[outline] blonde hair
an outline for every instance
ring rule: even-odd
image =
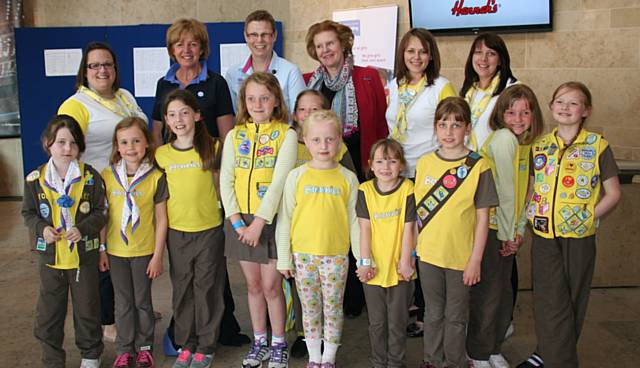
[[[302,132],[304,137],[306,137],[309,131],[311,126],[320,123],[324,123],[333,126],[338,137],[342,138],[342,123],[339,117],[334,111],[330,110],[317,110],[310,114],[302,123]]]
[[[180,39],[185,33],[192,34],[200,43],[202,55],[199,55],[199,60],[206,60],[210,53],[208,32],[206,26],[201,22],[195,19],[190,19],[182,18],[174,22],[168,29],[166,35],[166,45],[170,58],[175,59],[172,48]]]
[[[269,92],[273,94],[277,102],[276,103],[271,118],[283,122],[288,122],[289,118],[288,111],[284,99],[280,85],[277,79],[273,74],[266,72],[253,72],[242,84],[237,98],[238,107],[237,120],[238,124],[245,124],[247,120],[251,117],[246,106],[246,89],[248,84],[252,82],[266,87]]]

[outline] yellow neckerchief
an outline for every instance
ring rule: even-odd
[[[111,99],[107,99],[101,96],[94,91],[84,86],[81,86],[78,91],[83,93],[90,97],[107,109],[120,116],[124,118],[125,117],[136,116],[135,112],[139,111],[138,107],[130,102],[125,96],[121,90],[117,90],[114,94],[115,98]]]
[[[474,83],[465,94],[465,98],[471,109],[472,132],[469,136],[468,143],[468,147],[474,150],[479,150],[477,139],[473,131],[475,128],[479,119],[485,111],[493,95],[493,93],[497,88],[500,82],[500,78],[499,74],[496,74],[487,88],[483,89],[479,87],[479,82]],[[479,91],[485,93],[481,100],[475,103],[476,95]]]
[[[46,164],[42,169],[42,173],[39,178],[40,186],[51,208],[51,214],[52,224],[55,229],[59,229],[62,225],[61,212],[54,208],[58,206],[56,201],[62,196],[58,193],[52,190],[44,183],[45,179],[44,171],[48,168]],[[81,180],[72,186],[69,195],[75,201],[70,209],[71,215],[75,219],[77,214],[85,184],[86,179],[85,166],[83,162],[78,162],[81,175]],[[68,257],[77,258],[78,250],[77,245],[72,248],[68,245],[66,240],[64,239],[56,241],[56,259],[54,265],[58,265],[62,260],[59,258],[64,258]],[[60,232],[65,232],[64,227]]]
[[[405,141],[408,125],[406,116],[407,112],[425,88],[426,82],[426,76],[424,76],[417,82],[419,83],[413,85],[408,82],[406,78],[402,79],[398,87],[398,101],[399,105],[395,120],[395,125],[393,129],[392,136],[395,139],[401,142]]]

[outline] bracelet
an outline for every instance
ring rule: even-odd
[[[236,221],[237,222],[232,223],[232,228],[235,230],[240,229],[238,228],[246,227],[246,225],[242,218]]]
[[[413,249],[411,255],[413,257],[417,257],[417,254],[416,249]]]
[[[371,266],[372,264],[372,260],[369,258],[361,258],[357,263],[358,267],[367,266]]]
[[[102,243],[100,244],[98,249],[100,253],[105,252],[107,248],[106,249],[106,244]]]

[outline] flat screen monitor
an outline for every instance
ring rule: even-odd
[[[502,33],[519,32],[552,31],[552,0],[409,0],[410,10],[411,26],[425,28],[438,35],[476,34],[485,31],[493,31]]]

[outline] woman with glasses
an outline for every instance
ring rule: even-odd
[[[245,61],[229,68],[225,75],[225,79],[229,85],[235,110],[237,111],[237,97],[241,84],[248,76],[257,71],[267,72],[275,75],[280,85],[286,105],[290,113],[293,113],[293,108],[297,95],[305,89],[305,83],[297,66],[279,56],[273,49],[277,38],[276,25],[273,16],[265,10],[256,10],[246,17],[244,35],[250,54]]]
[[[93,42],[87,45],[83,53],[76,79],[76,93],[63,102],[59,108],[58,113],[72,116],[79,124],[85,137],[86,148],[81,160],[89,164],[99,172],[106,168],[112,151],[112,140],[116,125],[123,119],[127,117],[140,117],[147,122],[147,118],[130,92],[120,87],[116,57],[109,45],[101,42]],[[114,325],[114,294],[109,270],[101,270],[99,279],[101,304],[101,322],[104,327],[105,340],[115,341],[116,333]],[[101,235],[101,244],[105,242],[105,235]],[[101,245],[101,252],[106,249]]]

